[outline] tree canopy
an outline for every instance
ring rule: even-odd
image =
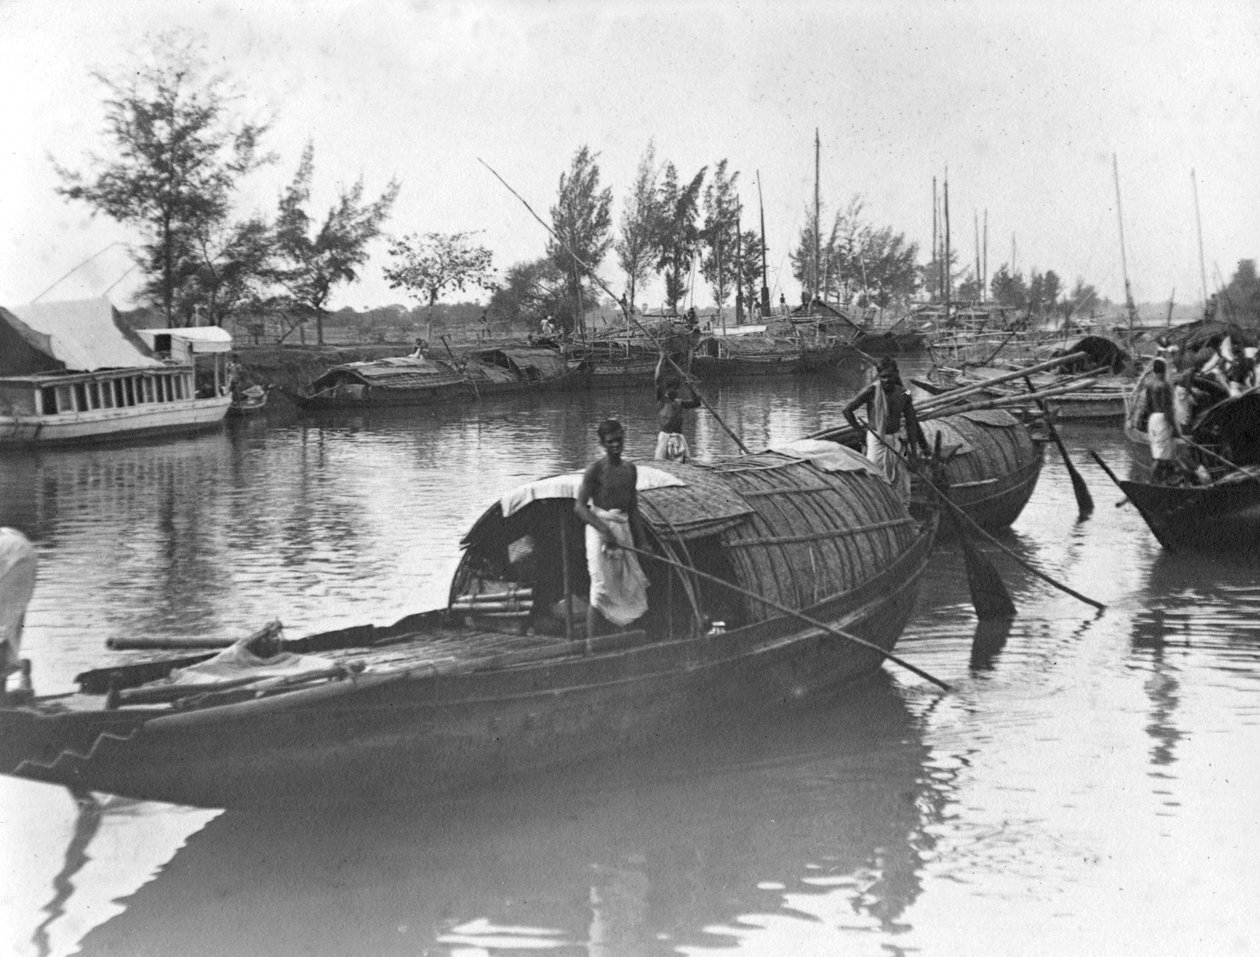
[[[626,278],[626,294],[629,306],[635,306],[639,285],[651,275],[657,257],[655,245],[656,225],[660,215],[658,199],[658,175],[654,143],[650,142],[640,160],[630,192],[626,199],[620,223],[620,235],[614,244],[618,262]]]
[[[253,225],[229,225],[233,195],[242,176],[275,159],[259,148],[268,124],[240,119],[229,110],[239,96],[223,76],[209,73],[201,42],[177,31],[157,36],[140,65],[118,70],[118,76],[92,73],[108,91],[104,104],[109,156],[89,155],[86,171],[74,170],[53,161],[62,183],[57,192],[140,231],[144,239],[133,255],[144,276],[143,301],[160,309],[170,325],[195,322],[196,304],[204,302],[207,277],[220,277],[234,260],[238,279],[255,258],[242,252],[257,235]],[[210,284],[221,289],[221,277]]]
[[[566,295],[557,312],[557,319],[563,327],[571,329],[582,326],[584,313],[599,302],[583,280],[587,271],[597,269],[612,245],[611,224],[612,189],[600,187],[600,172],[595,155],[584,145],[575,153],[568,171],[561,174],[556,204],[550,210],[555,237],[548,243],[548,255],[566,278]]]
[[[701,188],[707,168],[703,166],[687,184],[680,184],[675,166],[670,161],[666,165],[658,190],[659,214],[656,233],[657,269],[662,272],[665,288],[665,297],[671,312],[676,312],[679,301],[683,299],[689,290],[692,265],[700,243],[700,232],[696,222]]]
[[[736,285],[737,268],[736,263],[740,207],[737,189],[738,173],[727,174],[727,159],[721,159],[715,167],[712,178],[705,188],[703,198],[704,218],[703,235],[705,250],[701,260],[701,272],[710,285],[716,306],[722,310]]]
[[[446,290],[464,290],[468,284],[491,290],[494,286],[491,250],[473,241],[474,231],[448,233],[429,232],[423,235],[408,235],[390,242],[389,253],[394,262],[382,270],[392,289],[404,289],[433,308]]]
[[[834,298],[842,304],[889,306],[892,302],[909,300],[919,288],[920,270],[917,264],[918,246],[890,227],[877,227],[864,219],[864,200],[855,195],[844,209],[835,214],[829,231],[816,231],[813,210],[807,211],[806,222],[801,231],[796,249],[790,253],[793,274],[807,291],[813,291],[815,281],[814,270],[816,237],[820,237],[817,286],[822,299]]]
[[[364,185],[361,177],[350,187],[341,189],[337,200],[318,222],[305,208],[310,201],[314,161],[314,144],[308,141],[295,176],[281,198],[276,225],[277,248],[285,264],[276,273],[276,278],[287,290],[296,303],[316,318],[317,342],[323,343],[323,319],[328,298],[336,285],[357,280],[357,269],[368,259],[368,243],[377,237],[401,188],[395,179],[375,201],[364,201]]]

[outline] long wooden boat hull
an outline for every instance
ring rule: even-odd
[[[395,673],[360,676],[286,694],[184,712],[161,709],[41,713],[25,709],[0,709],[0,772],[81,789],[201,806],[276,806],[278,802],[374,801],[483,786],[633,748],[659,745],[703,727],[780,709],[878,668],[882,655],[784,616],[697,638],[648,642],[632,648],[592,654],[574,652],[556,660],[480,671],[418,667]],[[934,536],[933,525],[896,562],[851,591],[806,611],[883,649],[892,649],[910,616]],[[382,639],[416,629],[414,616],[376,634]]]
[[[174,400],[169,402],[75,412],[68,411],[50,415],[22,414],[0,414],[0,447],[117,442],[139,437],[151,437],[159,435],[181,435],[221,427],[232,401],[227,395],[205,398]]]
[[[1191,550],[1254,555],[1260,552],[1260,479],[1243,479],[1211,486],[1172,486],[1120,480],[1117,484],[1137,509],[1161,545],[1170,550]]]

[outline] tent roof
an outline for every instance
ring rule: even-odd
[[[151,356],[141,340],[121,323],[115,310],[106,298],[28,304],[0,310],[0,322],[5,322],[28,344],[70,371],[93,371],[98,369],[160,366],[163,362]]]

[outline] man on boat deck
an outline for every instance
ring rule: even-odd
[[[930,454],[928,443],[918,422],[911,397],[902,384],[896,362],[889,357],[883,357],[876,366],[878,378],[855,396],[843,409],[843,415],[854,430],[863,433],[863,426],[856,417],[856,410],[866,407],[865,454],[879,469],[886,482],[894,488],[903,500],[908,502],[910,497],[910,475],[903,458],[913,442],[926,455]],[[900,435],[904,419],[905,436]]]
[[[677,461],[686,462],[689,455],[689,447],[682,430],[683,414],[684,410],[698,408],[701,403],[689,381],[688,383],[691,398],[686,400],[678,398],[679,384],[677,380],[666,375],[664,367],[666,358],[663,352],[655,369],[655,382],[658,411],[659,432],[654,456],[655,460]]]
[[[1146,429],[1153,463],[1152,480],[1156,483],[1167,483],[1176,473],[1174,450],[1176,423],[1174,396],[1173,389],[1167,378],[1165,361],[1161,358],[1154,358],[1146,385],[1146,405],[1148,416]]]
[[[624,432],[618,419],[606,419],[598,427],[599,440],[606,454],[586,469],[577,493],[575,511],[585,524],[585,547],[590,583],[587,635],[592,637],[603,630],[601,622],[623,630],[647,612],[647,580],[634,553],[622,548],[647,541],[637,506],[637,470],[634,464],[623,460]]]

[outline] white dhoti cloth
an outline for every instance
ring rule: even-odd
[[[34,547],[26,537],[15,529],[4,527],[0,529],[0,690],[3,690],[3,678],[19,669],[21,640],[24,615],[35,586],[36,560]]]
[[[649,581],[640,566],[636,554],[621,548],[607,549],[601,532],[587,524],[585,531],[587,566],[591,582],[589,602],[603,617],[615,626],[623,627],[643,616],[648,610],[646,591]],[[634,547],[628,514],[620,509],[606,510],[591,506],[591,511],[610,528],[616,541],[620,544]]]
[[[911,488],[910,476],[903,459],[905,442],[898,434],[886,434],[879,438],[875,432],[868,431],[866,437],[866,456],[877,468],[884,479],[899,495],[903,501],[909,501]]]
[[[677,461],[685,462],[689,455],[689,448],[686,438],[682,433],[659,431],[654,460]]]
[[[1154,412],[1149,415],[1147,426],[1147,432],[1152,459],[1158,461],[1171,461],[1174,456],[1174,433],[1172,425],[1165,413],[1159,412]]]

